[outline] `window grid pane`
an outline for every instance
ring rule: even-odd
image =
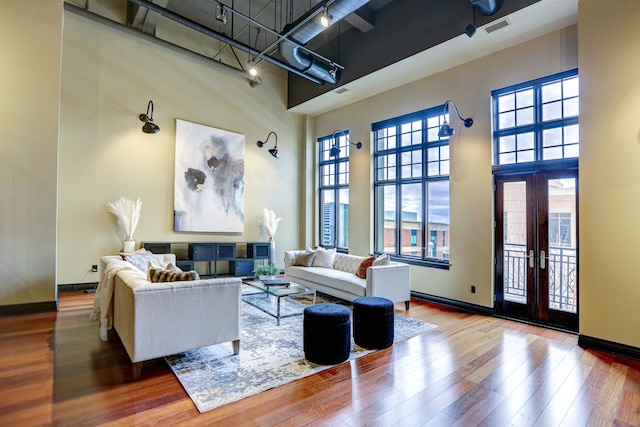
[[[431,228],[438,228],[439,249],[443,247],[443,242],[448,242],[448,226],[439,228],[432,224],[425,224],[425,217],[431,209],[438,211],[439,207],[444,208],[448,218],[449,202],[448,193],[439,192],[438,197],[427,198],[427,188],[433,182],[445,183],[448,189],[450,166],[449,140],[438,136],[439,130],[444,121],[449,121],[449,117],[442,114],[444,105],[394,119],[390,119],[377,129],[373,124],[375,177],[374,182],[376,198],[375,204],[376,220],[374,245],[376,252],[386,252],[396,256],[448,264],[448,249],[426,254],[425,245],[427,233]],[[397,129],[395,133],[388,131],[393,128]],[[395,143],[392,139],[391,135],[395,136]],[[440,198],[444,193],[445,199]]]
[[[494,106],[494,138],[495,164],[504,165],[573,158],[577,158],[579,151],[579,78],[576,70],[522,85],[517,88],[497,91],[493,94]]]
[[[319,139],[319,169],[320,243],[325,246],[335,246],[342,249],[348,250],[348,228],[349,194],[348,186],[349,182],[349,162],[350,146],[346,131],[345,134],[335,135],[335,137],[327,136]],[[330,157],[330,151],[334,146],[340,150],[336,156]]]

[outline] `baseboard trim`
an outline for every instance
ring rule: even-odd
[[[477,305],[460,301],[423,293],[414,291],[410,293],[415,298],[435,303],[467,312],[475,314],[479,314],[491,316],[494,313],[493,308]]]
[[[58,311],[57,301],[46,301],[48,302],[43,302],[20,304],[0,306],[0,317],[5,317],[9,316],[22,315],[33,314]]]
[[[580,334],[578,338],[578,345],[583,348],[595,350],[620,356],[631,359],[640,360],[640,348],[601,339]]]
[[[99,282],[94,282],[90,283],[86,283],[68,284],[58,284],[58,293],[69,292],[75,292],[87,290],[95,290]]]

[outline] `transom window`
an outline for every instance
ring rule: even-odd
[[[329,135],[318,139],[319,145],[319,160],[320,236],[319,240],[321,245],[325,247],[335,247],[339,250],[346,252],[348,248],[349,184],[349,161],[350,145],[348,141],[348,132],[340,132],[333,137]],[[337,152],[335,156],[330,155]]]
[[[433,108],[372,124],[374,146],[375,228],[374,232],[375,252],[380,253],[385,252],[410,262],[443,267],[448,267],[449,251],[449,178],[450,162],[448,138],[438,138],[439,128],[447,117],[443,115],[443,105]]]
[[[492,92],[494,119],[494,165],[509,165],[563,159],[577,158],[579,154],[579,78],[577,69],[498,90]]]

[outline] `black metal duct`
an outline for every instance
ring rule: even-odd
[[[341,70],[328,63],[319,60],[312,55],[305,52],[301,49],[299,45],[304,45],[325,30],[317,18],[308,19],[310,15],[317,15],[319,9],[323,9],[324,6],[319,5],[295,22],[286,26],[281,34],[295,41],[296,43],[290,41],[286,39],[281,42],[279,46],[279,51],[283,58],[293,67],[307,74],[329,83],[336,84],[340,80]],[[330,4],[328,11],[332,16],[331,24],[335,23],[352,13],[370,1],[371,0],[337,0]],[[293,27],[295,30],[289,33]]]
[[[472,5],[480,10],[485,16],[489,16],[495,14],[500,8],[502,6],[503,0],[468,0]]]

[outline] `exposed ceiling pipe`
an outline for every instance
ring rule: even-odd
[[[147,8],[165,17],[188,27],[216,39],[247,52],[255,56],[261,53],[253,48],[228,37],[194,21],[146,0],[128,0],[131,2]],[[267,61],[319,84],[323,84],[323,81],[288,64],[268,56],[261,57]]]
[[[502,6],[503,0],[468,0],[472,5],[480,10],[485,16],[489,16],[495,14],[500,8]]]
[[[307,21],[288,35],[295,43],[289,40],[282,41],[279,46],[279,50],[284,59],[292,66],[305,73],[327,82],[335,84],[340,80],[341,70],[333,64],[319,61],[311,55],[301,50],[300,46],[296,44],[304,45],[325,30],[318,19],[308,19],[308,15],[317,15],[319,10],[324,9],[325,5],[329,5],[329,12],[332,16],[331,24],[337,22],[358,9],[371,0],[336,0],[333,2],[328,1],[324,4],[320,4],[301,17],[297,22]],[[283,29],[283,33],[288,33],[292,27],[294,28],[300,24],[293,23],[288,25]]]

